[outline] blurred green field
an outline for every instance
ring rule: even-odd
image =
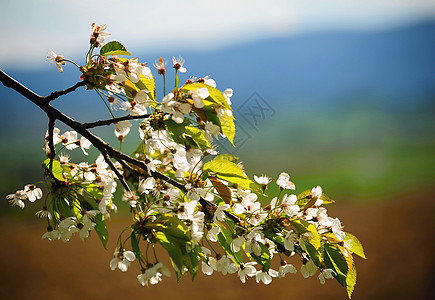
[[[353,201],[364,202],[388,198],[433,186],[435,178],[435,123],[431,109],[417,107],[394,111],[371,106],[364,106],[360,103],[354,108],[341,108],[320,110],[301,107],[293,111],[285,110],[278,110],[275,116],[267,122],[262,123],[258,132],[253,135],[242,148],[238,154],[248,167],[250,174],[265,174],[276,178],[281,170],[290,173],[298,190],[304,190],[320,184],[328,194],[343,201]]]
[[[432,105],[422,107],[409,105],[391,109],[373,101],[358,100],[339,106],[299,104],[295,108],[285,104],[280,107],[272,118],[260,122],[256,132],[239,118],[237,123],[250,133],[250,137],[235,153],[246,166],[246,170],[250,176],[264,174],[275,178],[283,171],[288,172],[295,183],[298,193],[319,184],[330,197],[341,202],[368,202],[391,198],[410,193],[433,186],[435,177],[435,146],[433,112]],[[2,163],[3,172],[0,172],[0,194],[2,198],[29,183],[41,181],[42,177],[41,163],[44,158],[42,147],[44,132],[38,132],[29,128],[28,132],[9,136],[0,140],[0,155],[7,158]],[[124,152],[129,153],[134,149],[138,140],[136,131],[132,129],[129,138],[123,147]],[[111,128],[107,127],[97,132],[105,139],[117,144]],[[79,161],[96,159],[97,151],[91,151],[88,159],[77,149],[72,156]],[[0,201],[1,213],[11,213],[21,211],[16,208],[10,208],[6,201]],[[273,194],[277,189],[271,184],[269,193]]]

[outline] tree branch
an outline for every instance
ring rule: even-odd
[[[130,188],[125,180],[123,176],[115,166],[111,160],[107,152],[105,150],[102,154],[106,162],[110,167],[120,181],[126,191],[131,192]]]
[[[48,141],[49,149],[50,153],[48,154],[48,158],[53,159],[54,159],[55,155],[55,151],[53,138],[53,134],[55,123],[55,119],[51,118],[49,118],[48,131]]]
[[[46,101],[47,97],[43,97],[37,94],[20,83],[8,75],[0,69],[0,80],[5,86],[13,89],[28,99],[42,109],[47,115],[50,120],[59,120],[81,135],[88,139],[94,147],[96,147],[102,154],[115,159],[118,161],[122,160],[138,167],[148,172],[148,166],[142,161],[138,160],[126,155],[110,146],[110,145],[90,132],[85,125],[74,120],[56,109],[49,104],[49,101]],[[163,180],[184,192],[185,193],[189,192],[183,184],[159,172],[151,171],[150,173],[154,178]],[[110,160],[108,159],[112,164],[108,163],[105,156],[106,161],[115,173],[125,188],[129,188],[122,176]],[[236,216],[226,211],[225,212],[226,215],[235,222],[240,223],[240,219]],[[201,205],[214,207],[217,205],[202,198],[201,199]],[[66,93],[59,92],[57,97],[65,94],[71,91],[78,87],[77,84],[75,86],[65,90]],[[115,119],[111,119],[103,122],[108,122]],[[88,123],[87,126],[94,123]]]
[[[53,92],[48,96],[44,97],[45,99],[45,101],[49,102],[63,95],[65,95],[71,92],[76,90],[79,87],[84,86],[88,83],[85,81],[80,81],[73,86],[69,88],[62,90]]]
[[[88,123],[82,123],[83,127],[87,129],[96,127],[108,125],[122,121],[126,120],[130,120],[146,118],[150,116],[150,114],[146,114],[144,115],[132,116],[130,115],[122,117],[109,119],[107,120],[102,120],[94,122]]]

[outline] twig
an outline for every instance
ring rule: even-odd
[[[65,95],[71,92],[76,90],[79,87],[84,86],[88,83],[86,81],[82,81],[75,84],[75,85],[69,88],[62,90],[53,92],[48,96],[44,97],[46,102],[48,103],[53,100],[63,95]]]
[[[148,167],[144,162],[124,154],[111,146],[100,138],[91,133],[83,124],[76,121],[51,106],[47,100],[46,102],[47,97],[43,97],[37,94],[20,83],[8,75],[0,69],[0,80],[5,86],[13,89],[28,99],[43,110],[47,115],[50,120],[59,120],[89,140],[93,146],[97,148],[102,154],[115,159],[118,161],[122,160],[140,168],[147,172],[149,171]],[[184,192],[187,193],[186,187],[181,183],[157,171],[151,171],[150,173],[154,178],[163,180]],[[111,167],[123,185],[129,189],[127,184],[122,176],[109,159],[108,164],[112,163]],[[225,212],[226,215],[235,222],[240,223],[240,219],[236,216],[226,211]],[[213,207],[217,205],[201,198],[201,205]],[[68,92],[59,91],[56,95],[63,95],[71,91],[78,87],[78,83],[74,87],[64,90]]]
[[[48,131],[48,141],[49,149],[50,153],[48,154],[48,158],[53,159],[54,159],[55,155],[54,143],[53,138],[54,133],[55,119],[51,118],[49,118]]]
[[[144,115],[132,116],[130,115],[117,118],[114,118],[106,120],[102,120],[94,122],[88,123],[82,123],[83,127],[87,129],[96,127],[108,125],[122,121],[126,120],[130,120],[147,118],[151,115],[150,114],[146,114]]]
[[[106,162],[110,167],[120,181],[126,191],[131,192],[130,188],[125,180],[123,176],[115,166],[111,160],[107,152],[105,150],[102,154]]]

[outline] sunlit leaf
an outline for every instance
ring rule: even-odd
[[[105,221],[103,214],[100,213],[96,215],[94,219],[95,224],[96,224],[94,228],[102,243],[105,249],[108,241],[108,236],[109,236]]]
[[[348,295],[349,298],[351,298],[351,296],[354,290],[357,280],[357,273],[356,268],[354,263],[348,272],[346,279],[346,288]]]
[[[346,234],[344,242],[346,248],[357,255],[365,259],[366,259],[365,253],[364,252],[363,247],[361,243],[355,236],[351,234],[346,232]]]
[[[211,148],[210,142],[206,139],[204,135],[204,131],[195,127],[190,126],[186,126],[185,129],[185,135],[189,135],[193,140],[196,144],[199,149],[204,151]]]
[[[48,171],[52,174],[54,178],[60,181],[66,181],[66,178],[63,176],[64,170],[60,161],[53,159],[46,159],[43,163],[43,164]]]
[[[100,55],[108,56],[109,55],[131,55],[131,53],[126,50],[126,49],[120,42],[116,41],[111,41],[106,44],[100,49]]]

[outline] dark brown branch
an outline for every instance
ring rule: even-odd
[[[88,83],[85,81],[80,81],[82,82],[78,82],[73,86],[69,88],[62,90],[53,92],[48,96],[45,97],[45,101],[47,101],[47,103],[59,97],[67,94],[71,92],[76,90],[79,87],[84,86]]]
[[[48,131],[48,142],[50,154],[49,152],[48,156],[50,159],[54,159],[55,155],[54,143],[53,138],[54,133],[55,119],[51,118],[49,118]]]
[[[131,192],[130,188],[125,180],[123,176],[115,166],[111,160],[107,152],[105,150],[102,154],[106,162],[115,174],[120,181],[126,191]]]
[[[122,160],[138,167],[148,173],[148,166],[142,161],[133,158],[120,152],[112,147],[107,143],[87,130],[85,126],[62,113],[50,105],[46,98],[39,95],[29,89],[5,73],[0,68],[0,80],[5,86],[13,89],[28,99],[44,111],[50,120],[59,120],[81,135],[88,139],[103,155],[105,154],[118,161]],[[169,183],[186,193],[188,192],[185,186],[181,183],[159,172],[151,171],[151,175],[156,179],[160,179]],[[226,215],[235,222],[240,223],[240,219],[236,216],[226,211],[225,212]],[[201,198],[201,205],[213,207],[217,205]],[[120,181],[125,183],[124,179],[121,177],[115,172],[120,180]]]
[[[122,117],[109,119],[107,120],[102,120],[94,122],[88,123],[82,123],[83,127],[87,129],[102,126],[109,125],[122,121],[127,120],[142,119],[147,118],[151,115],[148,114],[143,115],[133,116],[130,115]]]
[[[40,96],[9,76],[0,69],[0,80],[5,86],[13,89],[28,99],[42,109],[47,115],[49,119],[57,119],[65,124],[89,140],[93,146],[97,148],[102,154],[107,153],[112,158],[130,163],[148,172],[148,167],[144,162],[133,158],[120,152],[112,147],[107,143],[87,130],[84,125],[72,119],[51,106],[48,102],[44,101],[45,97]],[[175,186],[184,192],[187,191],[184,185],[172,179],[161,173],[152,171],[151,173],[154,178],[163,180]]]

